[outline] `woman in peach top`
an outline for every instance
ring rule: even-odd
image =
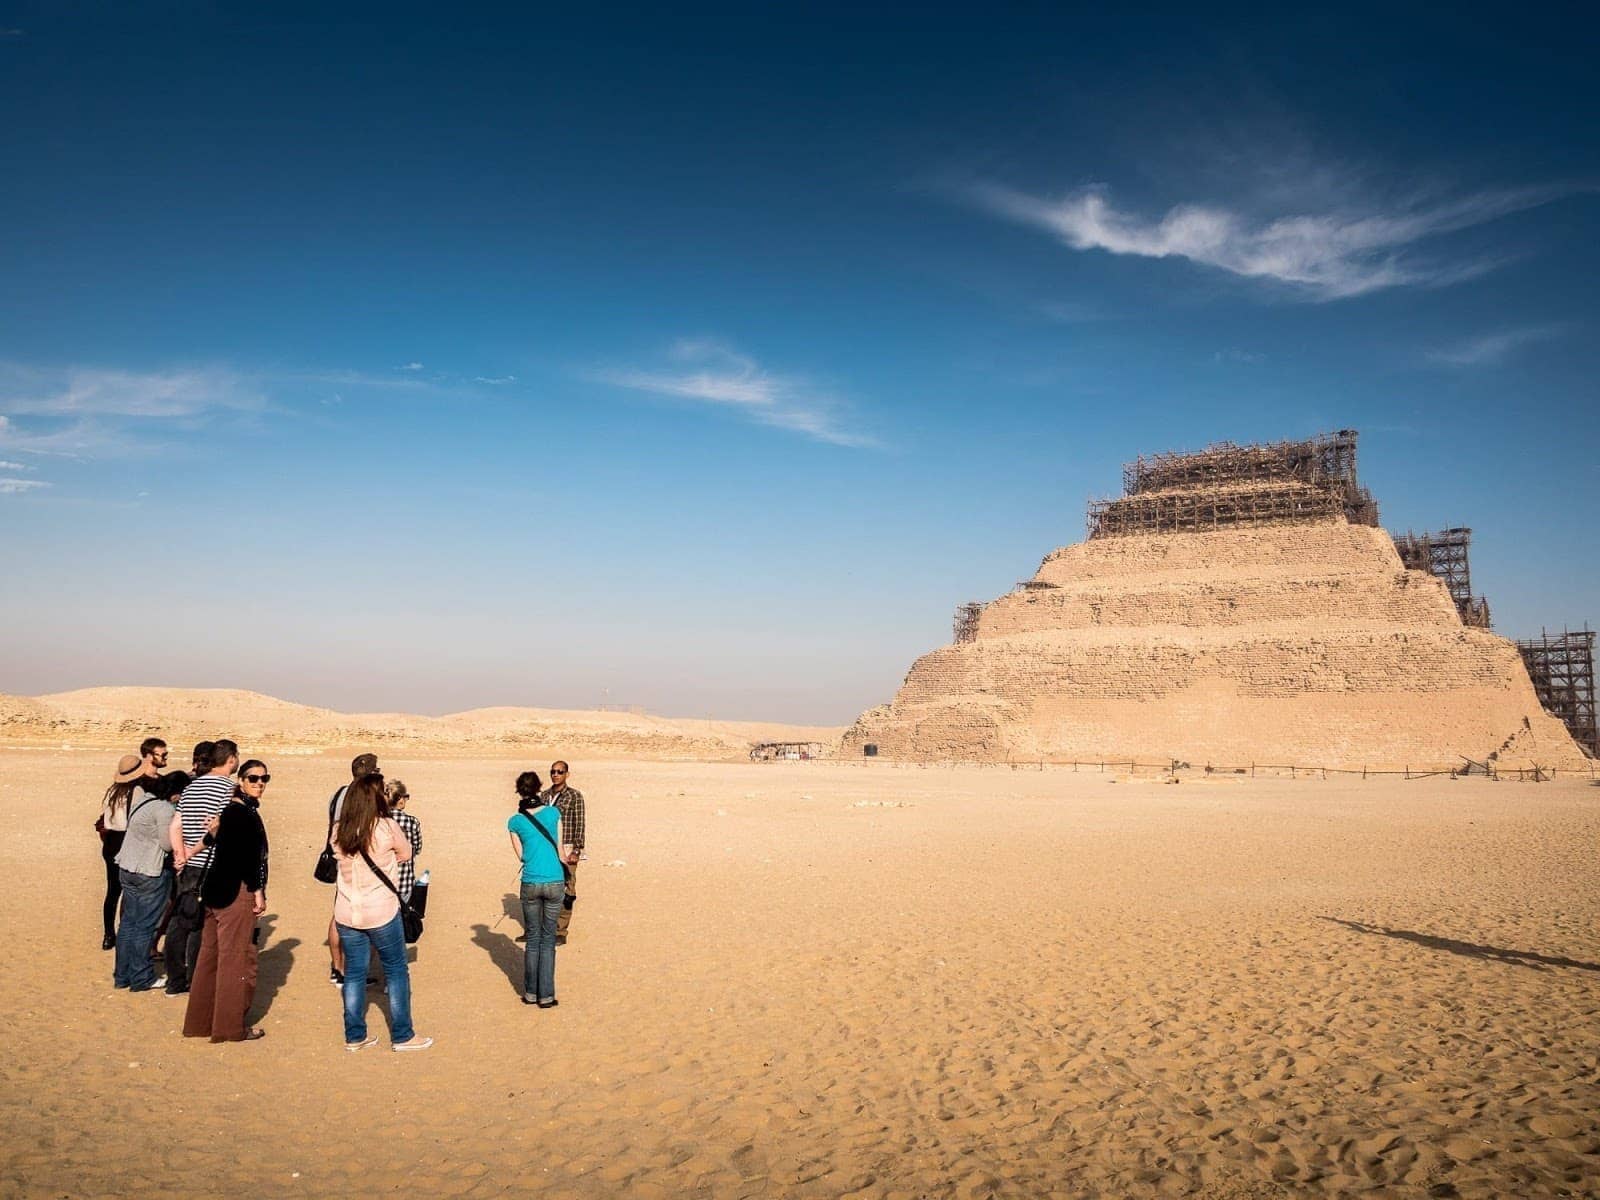
[[[333,919],[347,961],[342,989],[346,1050],[357,1051],[377,1043],[377,1037],[368,1037],[366,1021],[366,978],[371,953],[375,950],[386,974],[392,1047],[397,1051],[423,1050],[432,1045],[432,1039],[417,1037],[412,1024],[408,967],[398,895],[379,876],[379,871],[394,884],[398,864],[413,856],[409,839],[387,814],[382,775],[372,774],[354,780],[345,795],[331,841],[339,863]]]

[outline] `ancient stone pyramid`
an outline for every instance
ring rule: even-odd
[[[1260,764],[1386,769],[1460,767],[1465,759],[1508,766],[1582,767],[1588,761],[1561,723],[1543,712],[1514,644],[1483,629],[1465,627],[1445,586],[1426,572],[1405,570],[1389,535],[1377,526],[1377,506],[1356,481],[1353,430],[1304,441],[1241,447],[1223,444],[1197,454],[1144,457],[1124,469],[1125,496],[1090,505],[1088,541],[1053,551],[1018,590],[959,615],[956,641],[917,660],[892,704],[865,712],[845,737],[842,752],[919,760],[1173,760],[1231,768]]]

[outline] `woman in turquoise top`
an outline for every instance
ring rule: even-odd
[[[549,1009],[557,1005],[554,976],[557,925],[565,895],[563,859],[570,856],[570,847],[560,846],[560,810],[540,800],[541,779],[532,771],[520,774],[515,785],[519,798],[518,811],[508,822],[511,847],[522,863],[520,892],[526,935],[523,1003]]]

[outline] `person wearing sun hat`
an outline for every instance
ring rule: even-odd
[[[151,788],[136,785],[131,794],[125,834],[116,858],[122,898],[121,921],[117,931],[113,986],[138,992],[162,988],[167,980],[157,977],[151,961],[151,948],[170,894],[173,879],[170,830],[177,809],[160,781],[143,775],[141,782]],[[143,762],[130,755],[119,764],[119,777],[130,762],[137,773],[143,770]]]
[[[121,884],[115,860],[125,837],[131,798],[144,772],[143,761],[136,755],[125,755],[119,761],[112,782],[103,795],[100,815],[95,824],[101,840],[101,850],[106,872],[106,889],[103,904],[103,950],[113,949],[116,944],[116,922],[118,903],[121,896]]]

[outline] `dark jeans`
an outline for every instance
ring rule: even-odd
[[[158,923],[167,901],[171,882],[171,873],[165,870],[159,876],[146,876],[121,869],[122,914],[116,940],[114,986],[140,991],[152,987],[158,978],[150,959],[150,950]]]
[[[346,1043],[361,1043],[367,1038],[366,1011],[367,971],[372,950],[376,950],[385,975],[390,1014],[390,1033],[393,1044],[409,1041],[414,1035],[410,1004],[410,984],[402,920],[398,912],[391,922],[374,929],[359,929],[336,923],[337,933],[345,955],[345,980],[342,991]]]
[[[125,835],[123,831],[109,830],[102,834],[102,852],[106,873],[106,892],[103,904],[103,922],[105,939],[113,939],[116,934],[117,909],[122,887],[119,874],[120,869],[114,861],[121,848]]]
[[[554,979],[557,929],[566,891],[562,882],[549,883],[522,883],[520,892],[526,936],[524,971],[524,998],[537,1001],[556,999]]]
[[[203,868],[187,866],[178,874],[174,909],[167,928],[165,952],[168,992],[188,991],[195,965],[198,960],[204,924],[203,906],[199,905],[198,894]],[[195,902],[193,915],[186,915],[185,908],[189,894],[193,896]]]

